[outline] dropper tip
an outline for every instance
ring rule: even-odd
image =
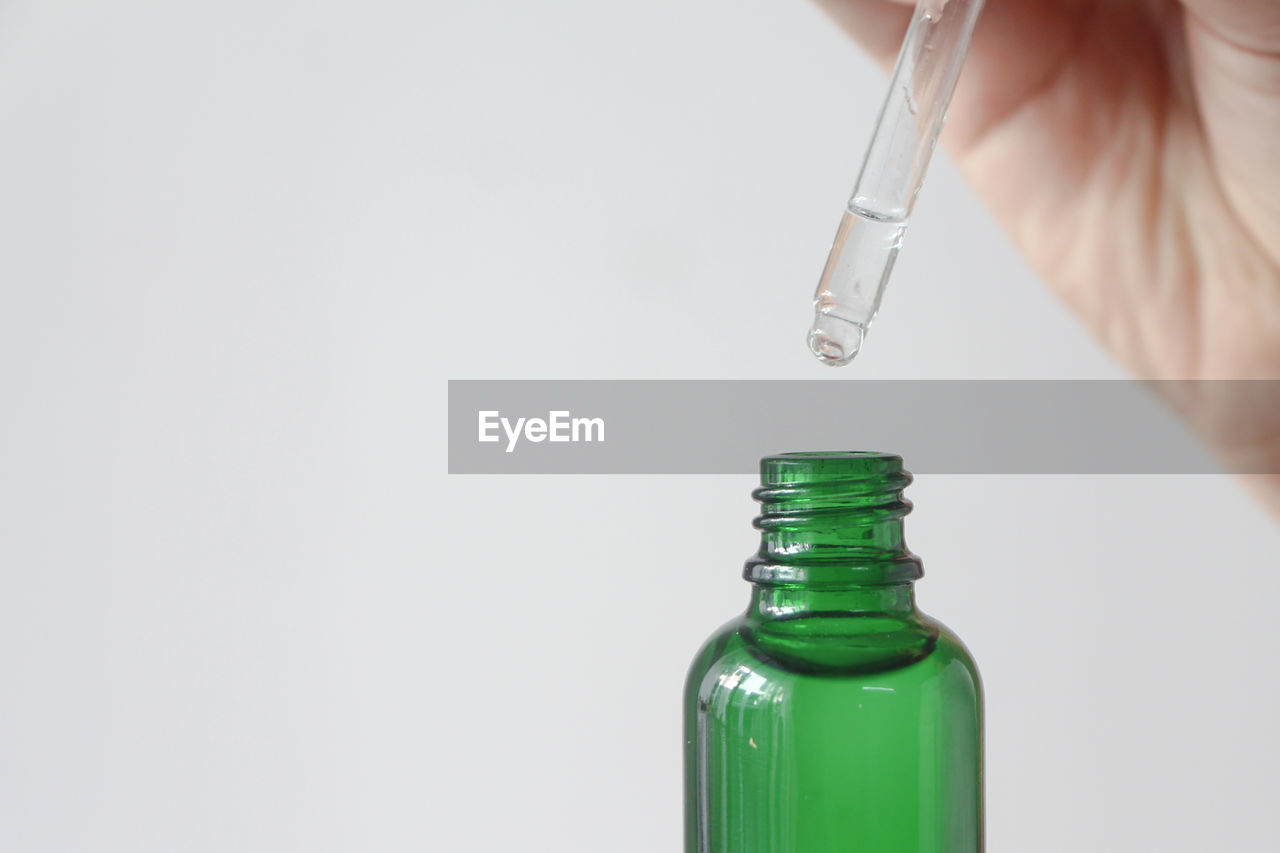
[[[844,320],[827,314],[819,313],[808,335],[808,344],[811,352],[824,364],[833,368],[849,364],[859,352],[865,336],[865,329],[859,324]]]

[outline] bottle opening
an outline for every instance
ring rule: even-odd
[[[878,491],[899,491],[911,482],[911,475],[905,471],[902,457],[896,454],[873,451],[805,451],[785,453],[761,459],[761,485],[765,489],[776,486],[804,485],[839,488],[842,483],[852,491],[861,491],[868,488]],[[758,499],[766,499],[757,494]]]

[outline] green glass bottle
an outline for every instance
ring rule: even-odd
[[[686,853],[976,853],[983,849],[981,686],[975,665],[956,635],[915,607],[913,582],[922,575],[920,560],[905,547],[901,522],[912,506],[901,495],[911,478],[896,455],[851,452],[787,454],[761,460],[762,486],[753,493],[763,506],[755,526],[763,532],[759,553],[747,561],[744,576],[753,584],[748,610],[713,635],[694,659],[685,692]]]

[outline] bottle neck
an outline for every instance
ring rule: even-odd
[[[762,532],[759,552],[747,561],[744,574],[754,587],[741,632],[752,649],[764,659],[793,670],[828,674],[876,671],[910,664],[930,654],[939,630],[916,610],[913,582],[922,575],[920,560],[908,550],[903,537],[903,519],[912,507],[901,493],[911,480],[898,457],[882,453],[786,454],[761,460],[762,486],[753,493],[763,507],[754,524]]]
[[[903,536],[903,520],[912,507],[902,494],[912,477],[902,469],[899,457],[865,454],[821,455],[799,454],[771,457],[762,461],[762,486],[752,494],[761,504],[761,513],[753,522],[762,535],[758,552],[746,562],[744,577],[759,587],[839,592],[850,602],[874,602],[887,598],[900,599],[903,592],[886,592],[886,588],[905,585],[909,597],[911,582],[922,576],[921,560],[908,550]]]
[[[786,620],[817,616],[883,616],[910,619],[916,612],[914,585],[908,582],[878,586],[835,588],[813,588],[802,586],[781,586],[769,584],[754,584],[746,617],[752,621]]]

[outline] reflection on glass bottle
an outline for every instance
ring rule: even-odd
[[[753,585],[747,612],[723,627],[698,652],[687,681],[685,699],[686,853],[977,853],[983,849],[981,689],[975,665],[956,636],[915,608],[913,583],[922,575],[920,560],[905,547],[901,520],[911,509],[901,492],[912,479],[895,455],[859,453],[814,453],[780,455],[762,460],[762,487],[753,494],[762,503],[760,551],[747,562],[744,575]]]

